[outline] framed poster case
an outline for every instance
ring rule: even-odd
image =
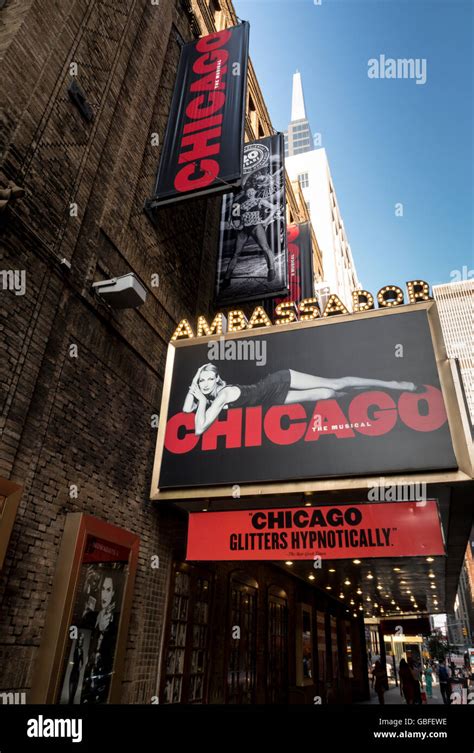
[[[30,699],[31,703],[76,704],[118,703],[120,699],[124,659],[140,538],[135,534],[83,513],[72,513],[67,516],[58,558],[52,592],[49,600],[44,631]]]

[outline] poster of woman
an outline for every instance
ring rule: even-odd
[[[225,304],[273,297],[287,292],[287,257],[285,215],[285,177],[283,161],[283,146],[282,133],[244,145],[244,152],[242,185],[239,193],[227,194],[223,197],[220,234],[216,291],[217,304]]]
[[[81,576],[74,606],[72,623],[70,627],[71,646],[67,654],[60,697],[60,704],[94,704],[107,703],[114,662],[116,645],[126,575],[127,561],[111,561],[107,558],[115,554],[106,551],[101,555],[97,540],[95,540],[96,547],[92,550],[94,561],[88,561],[91,557],[91,548],[85,555],[81,568]],[[103,556],[105,561],[97,561],[97,556]],[[116,554],[120,557],[119,547]]]
[[[324,477],[366,475],[390,471],[405,472],[422,467],[456,467],[426,311],[415,311],[366,314],[359,319],[339,318],[291,328],[271,328],[221,339],[227,344],[247,341],[255,347],[228,356],[226,349],[214,348],[215,338],[180,343],[174,353],[168,403],[161,415],[166,417],[158,487],[163,489],[187,486],[214,486]]]

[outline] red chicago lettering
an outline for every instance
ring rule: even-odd
[[[206,430],[202,436],[202,449],[204,451],[217,449],[217,443],[218,437],[223,436],[226,438],[225,447],[227,449],[240,447],[242,439],[241,435],[242,421],[242,408],[232,409],[227,411],[227,417],[223,420],[217,420]]]
[[[201,160],[197,163],[186,164],[175,176],[174,185],[177,191],[182,192],[205,187],[212,183],[219,173],[219,163],[214,160]],[[196,170],[199,163],[200,170]]]
[[[346,417],[336,400],[331,399],[329,400],[321,400],[316,403],[312,417],[308,425],[308,429],[305,437],[305,441],[313,441],[318,440],[321,434],[327,435],[332,433],[338,438],[351,438],[355,436],[354,430],[344,427],[348,422]],[[323,431],[317,431],[320,426]]]
[[[219,138],[221,134],[221,128],[214,128],[207,131],[194,133],[183,137],[181,143],[182,147],[191,146],[190,150],[181,153],[179,159],[179,163],[188,162],[212,155],[217,154],[220,150],[220,143],[209,144],[208,142],[213,139]]]
[[[245,447],[261,446],[262,442],[262,407],[259,406],[247,408],[245,422]]]
[[[203,105],[206,101],[206,95],[199,95],[189,102],[186,108],[186,114],[188,118],[195,120],[202,118],[207,118],[220,110],[224,106],[225,100],[225,95],[221,92],[216,91],[211,93],[207,96],[208,102],[204,107]]]
[[[215,52],[203,54],[203,55],[196,59],[193,65],[193,71],[201,75],[206,75],[216,70],[219,62],[222,64],[228,59],[229,54],[227,50],[222,49]]]
[[[399,416],[402,423],[414,431],[427,432],[438,430],[447,420],[441,389],[427,385],[424,393],[401,393],[398,402],[398,411],[394,399],[388,394],[378,390],[364,392],[355,396],[348,407],[348,418],[335,399],[317,401],[309,423],[305,407],[300,404],[295,404],[270,407],[264,415],[262,406],[230,409],[223,420],[216,420],[202,435],[201,450],[212,451],[218,449],[218,437],[225,437],[225,449],[244,447],[258,447],[262,445],[263,431],[270,442],[277,445],[291,445],[301,441],[316,441],[322,436],[333,434],[339,439],[356,437],[356,433],[374,437],[386,434],[394,428]],[[175,454],[181,454],[195,450],[200,439],[194,432],[194,414],[181,412],[171,417],[168,421],[165,436],[165,448]],[[245,413],[245,429],[243,433],[243,421]]]
[[[231,31],[228,29],[226,29],[221,31],[213,33],[202,38],[197,42],[196,47],[197,51],[204,52],[216,49],[222,46],[229,40],[231,36]]]
[[[290,244],[292,242],[298,238],[300,230],[299,231],[299,227],[297,224],[293,224],[288,226],[287,231],[287,240]]]
[[[175,454],[182,454],[190,451],[195,448],[200,438],[194,432],[195,425],[194,414],[181,412],[173,416],[168,420],[165,435],[165,439],[164,443],[167,450]]]
[[[224,75],[227,71],[227,67],[224,67],[221,72],[219,79],[218,86],[216,87],[216,73],[210,74],[198,79],[190,85],[190,92],[212,91],[225,89],[226,84],[225,83]]]
[[[222,124],[223,116],[216,114],[224,108],[226,100],[226,84],[225,75],[228,69],[224,64],[229,56],[228,50],[220,49],[231,38],[231,31],[226,29],[204,37],[196,43],[196,51],[202,53],[193,63],[193,73],[200,77],[191,83],[190,92],[207,92],[191,99],[186,108],[185,114],[188,121],[184,124],[180,147],[179,164],[191,163],[180,169],[174,177],[174,186],[177,191],[182,192],[204,188],[212,184],[219,175],[220,169],[219,161],[206,159],[212,155],[218,155],[221,149]]]
[[[372,391],[358,394],[352,401],[349,407],[349,419],[351,423],[370,423],[370,426],[359,426],[357,430],[359,433],[370,436],[380,436],[390,431],[395,425],[397,421],[397,412],[395,404],[392,398],[384,392],[378,391]],[[380,410],[371,410],[369,416],[369,409],[377,408]]]
[[[187,123],[184,127],[183,132],[185,134],[194,132],[210,128],[214,126],[221,125],[222,121],[222,115],[220,114]]]
[[[264,430],[266,435],[274,444],[285,445],[293,444],[301,439],[305,432],[307,416],[304,407],[299,404],[293,404],[288,406],[273,406],[267,412],[264,419]],[[281,424],[283,417],[288,418],[294,421],[299,419],[299,423],[288,423],[288,427],[284,429]]]
[[[398,405],[398,409],[401,420],[409,427],[417,431],[424,432],[434,431],[442,426],[447,421],[447,417],[441,390],[432,386],[426,386],[426,392],[418,394],[405,392],[400,397]],[[429,409],[420,414],[420,408],[426,407]]]

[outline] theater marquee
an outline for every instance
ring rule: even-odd
[[[461,421],[449,363],[442,348],[435,303],[429,302],[391,310],[368,312],[231,334],[172,342],[169,349],[151,495],[155,499],[180,496],[228,496],[237,484],[240,496],[301,489],[309,491],[326,479],[362,479],[376,476],[453,471],[455,476],[467,456],[462,431],[453,429]],[[236,357],[229,358],[223,343],[244,341],[256,348],[232,351]],[[346,488],[351,484],[334,481],[336,487]],[[449,403],[451,430],[448,421],[445,400]],[[261,354],[258,362],[252,359],[252,352]]]
[[[316,556],[333,559],[396,557],[445,554],[436,500],[421,502],[341,505],[313,508],[301,508],[222,512],[190,513],[187,548],[187,559],[191,561],[312,559]]]

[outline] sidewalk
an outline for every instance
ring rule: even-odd
[[[400,694],[400,687],[396,687],[393,681],[390,681],[390,688],[384,695],[385,705],[397,705],[401,704],[405,706],[407,705],[404,698]],[[444,705],[440,691],[439,684],[433,684],[432,693],[433,698],[427,698],[427,704],[422,705]],[[371,700],[363,702],[365,704],[372,704],[379,705],[378,697],[371,688]]]

